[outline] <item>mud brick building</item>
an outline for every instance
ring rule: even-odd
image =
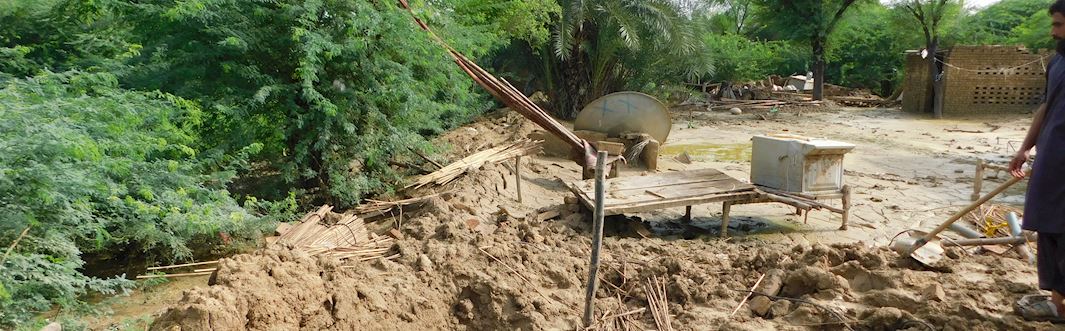
[[[941,61],[940,66],[944,81],[943,116],[1006,113],[1032,112],[1040,103],[1044,93],[1045,67],[1053,52],[1049,51],[1033,52],[1021,46],[955,46],[936,55]],[[903,111],[918,113],[932,113],[931,102],[932,92],[927,88],[928,76],[927,64],[918,51],[910,51],[905,54],[905,74],[903,90]]]

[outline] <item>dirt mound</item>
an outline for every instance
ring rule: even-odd
[[[588,216],[562,201],[569,194],[561,180],[579,179],[580,171],[572,164],[534,158],[522,164],[526,182],[523,205],[514,201],[512,164],[486,165],[441,189],[454,192],[434,198],[419,210],[377,224],[379,232],[397,225],[402,235],[388,253],[402,255],[397,259],[345,263],[325,258],[314,258],[277,247],[222,260],[213,286],[187,291],[183,300],[154,321],[152,330],[255,330],[278,329],[332,330],[411,330],[580,329],[590,244]],[[1011,312],[1011,303],[1024,294],[1036,292],[1034,268],[1011,258],[954,254],[936,269],[925,268],[886,249],[860,245],[786,245],[736,237],[731,242],[716,239],[664,240],[633,230],[646,227],[636,218],[608,219],[596,303],[600,329],[646,329],[655,327],[644,286],[651,276],[663,281],[673,327],[679,330],[823,330],[863,329],[880,330],[1017,330],[1048,329],[1051,325],[1023,321]],[[530,130],[527,125],[506,115],[479,122],[473,130],[459,129],[443,138],[456,143],[494,134],[501,139]],[[731,314],[760,276],[766,275],[747,304]]]
[[[590,241],[579,224],[506,218],[491,232],[469,222],[464,208],[452,208],[460,201],[453,199],[404,224],[404,238],[393,248],[403,256],[396,261],[380,260],[342,266],[334,260],[309,258],[286,250],[270,249],[222,261],[213,287],[187,292],[182,304],[170,309],[152,325],[154,330],[375,329],[578,329]],[[676,329],[744,329],[787,328],[842,329],[841,320],[854,327],[881,329],[1009,330],[1048,326],[1023,322],[1010,312],[1010,302],[1036,288],[1014,280],[1031,268],[1010,261],[973,255],[955,260],[952,272],[926,271],[886,250],[858,246],[785,246],[755,242],[669,241],[612,236],[605,241],[601,284],[597,304],[601,311],[628,312],[648,305],[641,284],[652,275],[664,279]],[[755,299],[732,318],[729,314],[762,272],[769,275]],[[642,312],[633,322],[644,328],[654,326],[650,313]]]

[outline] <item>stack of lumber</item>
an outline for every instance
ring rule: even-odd
[[[534,141],[526,139],[509,144],[506,144],[478,152],[468,156],[456,162],[450,164],[434,172],[420,177],[405,188],[419,188],[428,184],[443,185],[448,183],[470,170],[478,169],[485,164],[490,163],[498,163],[519,156],[527,155],[538,152],[540,148],[540,141]]]

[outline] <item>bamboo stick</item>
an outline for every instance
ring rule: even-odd
[[[191,266],[196,266],[210,264],[218,263],[220,260],[216,260],[212,261],[208,261],[189,263],[173,265],[164,266],[150,267],[145,270],[151,271],[157,270],[177,268]]]
[[[214,271],[206,271],[204,272],[178,273],[176,274],[162,274],[144,275],[140,275],[135,278],[139,279],[165,278],[179,277],[194,276],[209,275]]]

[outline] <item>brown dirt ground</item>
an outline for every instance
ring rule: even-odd
[[[676,125],[667,146],[688,146],[665,150],[659,171],[714,167],[739,178],[747,178],[742,144],[758,133],[781,131],[852,141],[860,146],[847,158],[848,181],[856,190],[855,222],[864,224],[839,232],[836,216],[814,213],[805,225],[787,207],[755,205],[732,209],[739,220],[733,231],[750,232],[725,240],[716,239],[716,206],[697,206],[695,222],[683,226],[677,221],[683,208],[608,219],[596,304],[598,317],[648,307],[642,284],[651,276],[664,280],[673,327],[680,330],[849,329],[890,330],[1039,330],[1055,328],[1050,324],[1023,321],[1012,312],[1011,303],[1022,295],[1035,292],[1035,269],[1010,256],[988,256],[955,251],[937,267],[923,267],[882,247],[902,229],[933,226],[969,200],[973,158],[1006,154],[1003,140],[1019,139],[1028,117],[1021,115],[993,119],[1002,128],[992,133],[985,120],[932,121],[890,110],[846,110],[734,116],[703,112],[689,120],[686,112],[674,114]],[[414,195],[447,190],[454,191],[403,217],[374,224],[381,231],[398,225],[403,235],[394,248],[401,258],[347,264],[306,256],[276,247],[223,260],[214,286],[191,289],[156,318],[152,330],[187,330],[516,329],[580,329],[590,244],[589,216],[563,201],[566,181],[579,180],[579,168],[570,161],[539,156],[522,164],[524,204],[515,202],[513,164],[488,165],[444,187],[426,189]],[[440,138],[457,157],[498,143],[523,137],[536,128],[516,114],[497,112]],[[646,311],[598,323],[601,329],[656,327],[651,313]],[[767,275],[757,290],[777,294],[771,299],[756,296],[734,316],[730,314],[761,274]],[[690,165],[671,160],[678,149],[696,156]],[[541,221],[535,216],[546,210],[559,211],[559,217]],[[640,169],[627,169],[622,176],[640,175]],[[655,230],[647,239],[641,233],[647,226]],[[986,133],[956,132],[957,127]]]

